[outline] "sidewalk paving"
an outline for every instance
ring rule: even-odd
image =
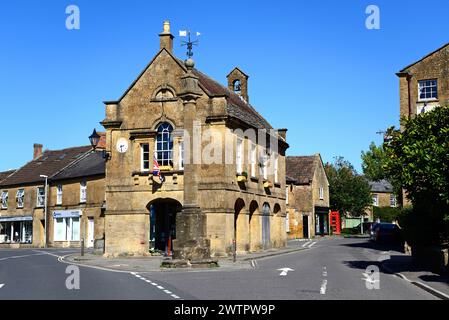
[[[286,248],[264,250],[256,253],[251,253],[244,255],[238,255],[235,263],[232,257],[217,258],[219,266],[218,268],[161,268],[161,264],[164,260],[169,258],[162,256],[138,257],[128,257],[106,258],[99,254],[95,254],[91,252],[86,252],[84,256],[80,256],[78,253],[65,256],[62,261],[79,265],[105,269],[123,272],[169,272],[197,270],[226,270],[249,269],[253,268],[251,261],[267,257],[291,253],[308,249],[301,246],[305,241],[288,241]]]
[[[395,274],[405,280],[410,282],[415,285],[444,300],[449,300],[449,276],[441,275],[437,274],[415,265],[412,262],[412,256],[405,254],[394,254],[389,259],[381,261],[381,265],[387,272]]]

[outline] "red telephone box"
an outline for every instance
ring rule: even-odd
[[[330,225],[332,229],[333,234],[340,235],[341,233],[341,224],[340,213],[337,211],[331,211],[330,216]]]

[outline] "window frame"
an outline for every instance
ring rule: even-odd
[[[63,185],[57,185],[56,188],[56,205],[62,205],[63,201]]]
[[[183,170],[185,169],[184,156],[184,141],[182,140],[180,140],[178,146],[179,164],[179,170]]]
[[[86,203],[87,201],[87,181],[84,181],[80,182],[80,203]],[[84,199],[83,197],[84,194]]]
[[[251,172],[251,177],[256,178],[257,174],[257,144],[253,142],[251,142],[250,156]]]
[[[324,200],[324,187],[321,186],[319,189],[319,198],[320,200]]]
[[[373,194],[372,197],[372,205],[376,207],[379,207],[379,195],[377,194]]]
[[[151,169],[151,162],[150,151],[150,147],[149,143],[143,143],[140,145],[141,157],[141,171],[144,172],[149,172]],[[148,154],[148,160],[145,160],[145,155]],[[147,161],[148,167],[149,168],[145,168],[145,164]],[[148,149],[148,151],[143,150],[146,146]]]
[[[427,79],[423,80],[418,80],[418,101],[422,102],[429,101],[434,101],[438,100],[438,79]],[[431,96],[433,92],[432,88],[433,88],[435,87],[434,94],[435,92],[435,97],[431,97],[427,98],[427,97],[422,98],[421,95],[423,94],[422,91],[424,89],[430,88],[430,94]],[[427,82],[433,82],[431,81],[435,81],[435,86],[427,86]],[[428,94],[427,90],[424,94],[424,96]],[[423,86],[421,85],[424,84]]]
[[[395,195],[394,194],[390,194],[390,207],[395,208],[397,207],[397,199]]]
[[[243,172],[243,163],[244,143],[244,139],[240,137],[237,137],[236,144],[236,170],[237,174],[242,174]]]
[[[1,209],[8,209],[9,193],[9,191],[5,190],[1,192]]]
[[[25,196],[25,189],[22,188],[17,190],[16,197],[17,208],[22,209],[20,208],[24,208]],[[18,200],[21,199],[21,201]],[[20,197],[19,195],[20,193]]]
[[[39,208],[41,208],[45,206],[45,187],[39,186],[36,189],[36,206]],[[43,190],[43,194],[40,193],[41,190]],[[41,199],[41,203],[40,201]]]
[[[155,153],[157,161],[159,165],[162,169],[167,168],[173,168],[173,149],[174,145],[173,134],[174,128],[171,124],[167,122],[162,122],[157,127],[157,132],[155,142]],[[157,146],[160,144],[162,145],[162,150]],[[163,147],[168,143],[168,148],[166,149]],[[166,152],[168,156],[166,159],[164,156]],[[166,136],[167,140],[164,139]]]
[[[278,170],[279,160],[279,156],[276,152],[274,155],[274,169],[273,167],[274,173],[274,183],[279,183],[279,174]]]

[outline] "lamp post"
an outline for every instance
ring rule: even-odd
[[[93,149],[95,150],[98,144],[100,139],[100,135],[98,135],[97,131],[96,133],[96,129],[94,129],[92,135],[90,136],[89,137],[90,142]]]
[[[44,213],[44,217],[45,221],[44,226],[44,248],[48,247],[47,246],[47,211],[48,205],[47,207],[48,185],[48,176],[44,175],[40,175],[41,178],[45,178],[45,194]]]

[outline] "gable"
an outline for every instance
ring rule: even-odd
[[[418,65],[432,63],[432,60],[441,58],[438,56],[445,56],[446,60],[446,62],[449,56],[449,42],[441,47],[430,53],[425,56],[419,60],[407,66],[400,71],[402,74],[402,72],[406,72],[410,69],[414,67],[418,67]]]

